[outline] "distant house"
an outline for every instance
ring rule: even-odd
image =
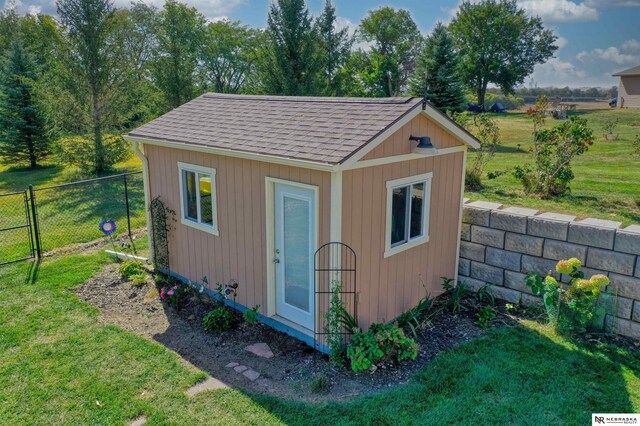
[[[620,77],[617,106],[621,108],[640,108],[640,65],[637,66],[612,75],[616,77]]]
[[[322,330],[328,302],[327,294],[318,290],[329,286],[325,267],[317,267],[325,255],[321,248],[329,242],[351,247],[353,263],[340,253],[326,253],[339,267],[340,280],[346,280],[349,268],[357,271],[357,316],[361,326],[391,320],[429,294],[442,293],[441,277],[455,277],[457,273],[466,151],[468,146],[479,148],[479,141],[433,106],[419,98],[356,99],[205,94],[131,132],[127,137],[143,161],[146,201],[159,197],[179,216],[168,237],[169,272],[179,279],[201,282],[203,275],[208,277],[207,291],[215,291],[215,284],[238,280],[233,306],[241,310],[260,305],[259,320],[312,344],[315,331]]]

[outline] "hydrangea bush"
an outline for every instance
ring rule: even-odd
[[[525,279],[534,294],[542,296],[549,322],[553,326],[560,331],[575,332],[584,332],[593,326],[595,318],[604,314],[603,308],[597,307],[597,301],[603,288],[609,284],[609,278],[603,275],[594,275],[589,279],[585,279],[585,274],[579,269],[583,266],[578,258],[572,258],[567,260],[560,260],[556,266],[556,272],[570,277],[569,283],[564,285],[556,280],[550,272],[545,278],[536,273],[527,275]]]

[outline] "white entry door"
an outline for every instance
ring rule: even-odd
[[[275,183],[275,236],[276,310],[276,314],[308,329],[314,329],[314,299],[313,260],[316,244],[316,194],[313,190],[291,185]]]

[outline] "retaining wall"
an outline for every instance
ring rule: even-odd
[[[551,213],[539,213],[535,210],[515,207],[503,208],[500,204],[478,201],[464,204],[460,248],[459,279],[475,291],[486,284],[491,284],[494,295],[511,303],[541,304],[541,299],[531,293],[524,280],[526,273],[537,272],[544,276],[550,271],[559,279],[567,283],[569,276],[556,274],[555,265],[558,260],[575,257],[581,260],[587,278],[594,274],[605,274],[611,280],[606,292],[616,297],[602,297],[600,302],[606,309],[605,325],[608,331],[635,338],[640,340],[640,225],[632,225],[623,229],[620,222],[596,219],[575,220],[574,216]]]

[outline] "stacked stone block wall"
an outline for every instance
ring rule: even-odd
[[[495,296],[511,303],[541,304],[540,298],[533,295],[525,283],[526,274],[535,272],[545,275],[550,271],[558,278],[567,283],[569,277],[556,274],[555,267],[558,260],[576,257],[583,263],[585,275],[602,274],[609,276],[610,284],[605,291],[611,296],[601,297],[601,302],[607,312],[605,323],[607,331],[640,339],[640,225],[633,225],[623,228],[619,222],[596,219],[577,220],[574,216],[551,213],[539,213],[535,210],[514,207],[504,208],[499,204],[479,201],[464,204],[460,248],[459,281],[464,282],[474,291],[489,283]]]

